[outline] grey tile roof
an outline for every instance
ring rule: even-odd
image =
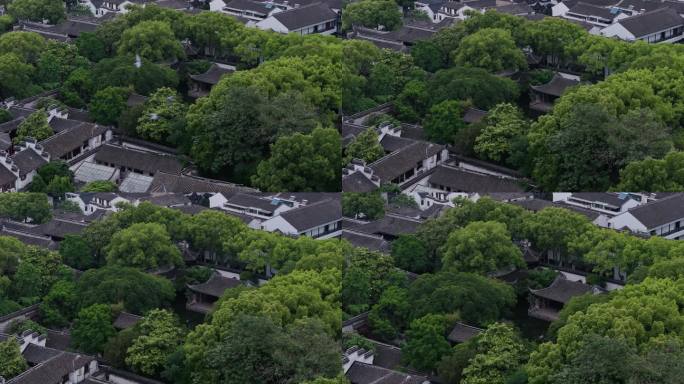
[[[421,384],[427,381],[427,378],[423,376],[400,372],[377,366],[363,363],[355,361],[351,366],[346,373],[347,379],[353,384]]]
[[[356,171],[349,175],[343,175],[342,180],[342,190],[345,192],[369,192],[373,191],[379,187],[370,180],[364,175],[360,172]]]
[[[341,202],[339,198],[331,198],[331,199],[320,201],[297,208],[286,211],[280,214],[280,217],[284,219],[294,227],[298,231],[302,232],[318,226],[341,220],[342,215]]]
[[[337,14],[327,5],[319,3],[315,3],[310,5],[292,9],[285,11],[276,13],[271,15],[290,31],[298,30],[302,28],[319,24],[337,19]]]
[[[9,185],[15,186],[14,185],[14,184],[17,178],[17,176],[8,170],[4,165],[0,165],[0,186]]]
[[[437,144],[420,141],[414,141],[414,142],[384,157],[369,165],[370,168],[373,169],[375,175],[385,182],[389,182],[415,167],[418,162],[433,156],[443,150],[444,146]]]
[[[222,296],[225,290],[243,285],[240,280],[232,278],[224,277],[217,272],[215,272],[209,279],[209,280],[203,283],[192,285],[187,285],[189,290],[218,298]]]
[[[203,83],[212,85],[216,85],[220,81],[221,77],[227,74],[233,73],[236,69],[213,63],[212,64],[209,69],[205,72],[201,74],[195,75],[189,75],[194,80]]]
[[[380,236],[346,229],[343,229],[342,238],[346,240],[356,247],[365,248],[372,251],[377,251],[386,254],[388,254],[390,250],[390,243],[385,240]]]
[[[74,353],[59,351],[59,353],[38,365],[32,367],[18,376],[7,381],[7,384],[44,384],[61,383],[63,376],[73,371],[90,363],[94,358],[90,356],[82,355]]]
[[[483,329],[472,326],[459,322],[457,322],[450,332],[447,338],[450,342],[455,343],[461,343],[465,342],[478,335],[484,331]]]
[[[538,92],[554,96],[560,97],[569,87],[578,85],[580,81],[564,78],[560,74],[556,73],[552,79],[547,83],[542,85],[536,86],[531,86],[532,89]]]
[[[449,166],[441,165],[436,167],[428,179],[429,183],[450,188],[452,192],[478,192],[482,193],[493,192],[521,192],[526,189],[513,179],[484,174],[477,173]]]
[[[682,18],[676,10],[669,8],[662,8],[624,19],[618,21],[620,25],[621,25],[637,38],[640,38],[664,30],[684,25]]]
[[[595,211],[571,205],[565,204],[555,203],[547,200],[539,199],[529,199],[516,201],[511,202],[511,203],[522,207],[533,212],[537,212],[547,207],[551,207],[564,208],[586,216],[589,220],[593,221],[601,215],[600,213]]]
[[[599,202],[605,204],[611,205],[619,208],[626,202],[630,199],[626,198],[621,198],[619,194],[615,193],[601,192],[576,192],[572,193],[572,197],[583,200],[591,202]]]
[[[470,124],[475,123],[477,123],[483,120],[486,116],[488,112],[486,111],[471,107],[466,110],[466,111],[463,117],[463,121]]]
[[[44,149],[46,151],[50,154],[52,159],[58,159],[80,147],[88,140],[107,132],[108,128],[100,125],[85,122],[81,122],[81,124],[72,129],[63,131],[52,136],[40,142]]]
[[[231,0],[226,3],[224,8],[231,9],[239,11],[248,11],[259,14],[263,15],[264,18],[274,9],[265,3],[248,0]]]
[[[415,233],[423,220],[406,218],[392,215],[386,215],[381,219],[350,228],[353,230],[365,233],[387,235],[395,237],[404,234],[408,234]]]
[[[80,234],[87,226],[87,224],[63,219],[53,218],[53,219],[32,229],[32,232],[41,235],[47,235],[52,237],[63,238],[67,235],[72,234]]]
[[[568,280],[560,273],[553,282],[548,287],[536,290],[530,289],[530,291],[533,295],[547,299],[556,302],[565,304],[573,297],[585,294],[593,291],[592,286],[580,282],[576,282]]]
[[[603,7],[590,4],[582,2],[578,2],[567,11],[570,13],[585,16],[594,16],[603,19],[612,20],[615,16],[610,9]]]
[[[32,233],[28,233],[14,230],[3,227],[0,230],[0,236],[8,236],[13,237],[25,244],[35,246],[52,250],[58,249],[58,245],[48,237],[44,236],[40,236]]]
[[[121,330],[130,328],[134,326],[144,317],[133,314],[121,311],[113,323],[114,327]]]
[[[31,148],[27,148],[12,156],[11,158],[16,166],[19,168],[20,175],[22,176],[36,170],[41,166],[48,163],[47,159],[40,155],[34,150]]]
[[[684,219],[684,193],[680,193],[631,209],[628,212],[649,229],[678,220]]]
[[[273,203],[271,199],[267,199],[260,196],[242,193],[238,193],[229,198],[226,202],[226,204],[233,205],[243,208],[255,208],[264,211],[273,213],[277,207],[277,205]]]
[[[95,156],[96,161],[139,170],[150,173],[163,172],[179,174],[183,167],[179,160],[174,156],[138,150],[109,144],[105,144],[100,149]]]
[[[247,187],[222,181],[209,179],[196,176],[192,176],[179,174],[174,174],[163,172],[159,172],[155,174],[148,192],[172,192],[181,193],[204,192],[217,192],[221,193],[227,198],[239,192],[256,192],[257,190]]]

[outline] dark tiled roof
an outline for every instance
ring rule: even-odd
[[[612,20],[616,16],[609,9],[604,7],[596,6],[582,2],[578,2],[567,11],[570,13],[585,16],[593,16],[598,17],[602,19]]]
[[[263,15],[264,17],[270,13],[274,9],[265,3],[248,0],[231,0],[226,3],[225,8],[232,9],[240,11],[248,11],[259,14]]]
[[[9,150],[12,146],[12,141],[10,137],[9,133],[0,131],[0,150]]]
[[[619,208],[629,199],[622,199],[619,195],[615,193],[599,192],[576,192],[572,193],[572,197],[579,199],[584,200],[591,202],[599,202],[605,204],[611,205]]]
[[[507,5],[499,6],[494,8],[497,12],[509,14],[514,15],[526,15],[531,14],[534,12],[528,4],[524,3],[514,3]]]
[[[37,384],[60,383],[63,376],[73,371],[90,363],[95,358],[88,356],[74,353],[59,351],[59,353],[53,357],[36,366],[30,368],[22,374],[7,381],[7,384]]]
[[[457,322],[449,334],[447,338],[450,342],[455,343],[461,343],[465,342],[478,335],[484,331],[483,329]]]
[[[35,235],[35,234],[12,230],[5,227],[0,228],[0,236],[8,236],[13,237],[25,244],[30,245],[36,246],[52,250],[56,250],[58,248],[57,244],[48,237],[44,236]]]
[[[368,249],[372,251],[377,251],[383,253],[388,254],[390,249],[390,244],[380,236],[373,235],[371,234],[344,229],[342,233],[342,238],[350,242],[354,247],[360,247]]]
[[[215,272],[209,279],[209,280],[203,283],[194,285],[188,285],[188,288],[193,291],[198,292],[210,296],[217,297],[217,298],[222,296],[225,290],[237,287],[243,284],[239,281],[241,280],[221,276],[219,273]]]
[[[373,169],[375,175],[385,182],[389,182],[403,174],[409,170],[414,168],[418,162],[433,156],[443,150],[445,146],[421,141],[414,141],[413,143],[386,156],[369,165],[370,168]]]
[[[579,84],[579,81],[565,78],[560,75],[556,73],[549,83],[537,86],[531,86],[531,88],[538,92],[550,95],[559,97],[565,92],[568,87],[574,86]]]
[[[143,104],[147,101],[148,97],[132,92],[129,96],[126,103],[128,107],[131,107]]]
[[[370,192],[378,188],[378,186],[369,180],[362,172],[356,171],[349,175],[344,175],[342,179],[342,190],[345,192]]]
[[[48,329],[47,334],[46,347],[61,350],[65,350],[69,348],[71,341],[71,337],[69,331],[57,331]]]
[[[87,224],[66,220],[53,218],[53,219],[34,228],[32,231],[37,234],[47,235],[53,237],[63,238],[67,235],[72,234],[79,234],[86,228]]]
[[[650,229],[684,218],[684,193],[670,196],[629,210],[628,212],[638,220],[645,226]]]
[[[466,111],[463,117],[463,121],[470,124],[475,123],[482,121],[487,114],[487,111],[482,110],[475,108],[471,107],[466,110]]]
[[[351,366],[346,373],[347,379],[353,384],[421,384],[427,381],[427,377],[395,371],[385,368],[355,361]]]
[[[380,219],[366,224],[353,227],[353,230],[366,233],[387,235],[394,236],[398,236],[404,234],[408,234],[415,233],[423,220],[411,219],[398,216],[387,215]]]
[[[188,197],[181,193],[164,193],[160,194],[155,194],[150,196],[144,197],[139,200],[143,201],[147,201],[154,205],[167,207],[184,205],[189,205],[191,201]]]
[[[329,6],[324,4],[316,3],[310,5],[292,9],[274,14],[272,16],[288,29],[291,31],[337,19],[337,14],[331,10]]]
[[[121,330],[130,328],[136,325],[140,321],[142,320],[142,317],[137,315],[121,311],[113,323],[114,327]]]
[[[221,193],[228,198],[234,194],[241,191],[248,192],[256,192],[254,189],[226,182],[199,177],[179,174],[174,174],[163,172],[159,172],[155,174],[150,186],[148,192],[173,192],[177,193],[210,192],[216,192]]]
[[[109,128],[102,126],[85,122],[83,122],[73,129],[60,132],[40,142],[44,149],[46,151],[50,154],[52,159],[57,159],[62,157],[68,153],[82,146],[85,141],[98,136],[106,132]]]
[[[286,211],[280,214],[280,217],[284,219],[298,231],[304,231],[319,226],[340,220],[342,216],[341,203],[339,199],[333,198]]]
[[[41,363],[55,357],[60,354],[60,351],[54,349],[42,347],[35,344],[30,343],[26,348],[22,354],[26,360],[29,364],[34,365]]]
[[[191,78],[196,81],[208,84],[213,85],[217,84],[223,75],[232,73],[236,70],[234,68],[212,63],[209,69],[204,73],[197,75],[190,75]]]
[[[520,192],[525,190],[516,181],[512,179],[477,173],[454,167],[439,165],[429,177],[429,183],[447,187],[454,192],[479,192],[483,193],[490,192]]]
[[[391,135],[386,135],[380,140],[380,144],[386,152],[393,152],[406,147],[416,142],[415,141],[407,138],[399,137]]]
[[[15,182],[17,178],[17,176],[8,170],[5,166],[1,165],[0,166],[0,186],[8,185],[10,184],[14,185]]]
[[[53,130],[54,132],[58,133],[63,131],[72,129],[80,125],[82,122],[77,120],[65,119],[55,117],[50,120],[49,125]]]
[[[94,155],[97,162],[102,162],[139,170],[146,172],[155,173],[160,171],[175,174],[179,174],[183,167],[179,160],[175,157],[170,155],[166,155],[106,144]]]
[[[273,204],[271,199],[266,199],[256,195],[247,194],[243,193],[238,193],[231,197],[226,201],[226,204],[234,205],[239,207],[246,208],[255,208],[264,211],[270,212],[274,212],[278,205]]]
[[[628,18],[617,21],[633,35],[638,38],[654,33],[671,28],[684,25],[684,21],[677,11],[671,8],[663,8],[659,9]]]
[[[556,277],[556,278],[548,287],[535,290],[530,290],[533,295],[557,302],[565,304],[573,297],[585,294],[593,291],[592,286],[580,282],[576,282],[568,280],[561,274]]]
[[[21,177],[37,169],[41,166],[48,163],[47,159],[40,155],[34,150],[31,148],[27,148],[12,156],[11,158],[19,169]]]

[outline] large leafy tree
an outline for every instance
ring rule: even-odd
[[[342,197],[342,212],[344,216],[355,218],[361,217],[370,220],[376,220],[382,217],[385,211],[384,208],[385,202],[380,193],[365,193],[343,192]]]
[[[420,274],[431,272],[439,266],[440,262],[431,256],[424,242],[412,234],[399,235],[392,243],[391,253],[397,266],[405,270]]]
[[[222,363],[210,363],[214,359],[222,359],[217,351],[234,345],[236,338],[228,338],[228,344],[222,344],[223,336],[238,332],[235,337],[253,337],[259,335],[259,345],[271,339],[260,332],[244,332],[244,326],[232,331],[233,327],[243,315],[250,316],[265,317],[279,327],[296,323],[305,318],[316,318],[320,320],[325,333],[332,335],[337,333],[341,324],[341,314],[339,297],[340,287],[340,271],[336,269],[328,269],[321,272],[311,271],[294,271],[286,275],[278,275],[260,288],[242,291],[235,295],[228,295],[218,303],[209,323],[198,326],[189,335],[184,347],[189,367],[196,381],[213,381],[224,372],[231,372],[231,366],[244,374],[258,374],[259,370],[244,370],[244,366]],[[275,351],[271,348],[267,348],[270,354]],[[225,375],[225,380],[230,379],[230,375]],[[241,352],[241,356],[250,356]]]
[[[402,348],[402,356],[408,364],[422,371],[429,372],[434,371],[437,365],[444,355],[448,355],[451,349],[446,337],[449,327],[454,324],[447,316],[439,314],[429,314],[412,321],[410,327],[407,332],[407,342],[404,348]]]
[[[496,280],[473,274],[450,271],[442,271],[435,274],[423,274],[410,285],[408,293],[408,301],[410,305],[410,319],[418,318],[430,313],[440,313],[444,314],[459,313],[462,320],[472,324],[486,325],[499,320],[515,303],[515,294],[512,287]]]
[[[40,306],[41,319],[45,325],[55,327],[64,327],[68,325],[75,315],[78,302],[76,286],[73,282],[61,280],[57,282],[53,285],[48,293],[43,299]]]
[[[31,78],[34,72],[34,67],[23,61],[18,55],[11,53],[0,55],[0,93],[4,98],[11,97],[25,97],[33,91]]]
[[[527,130],[527,124],[520,110],[510,103],[504,103],[496,106],[490,110],[484,120],[485,126],[476,140],[475,151],[481,156],[496,161],[504,161],[512,154],[514,139],[525,134]]]
[[[221,340],[206,356],[206,368],[215,371],[214,381],[225,383],[299,383],[319,377],[334,378],[339,374],[339,355],[334,342],[325,332],[318,321],[311,319],[304,320],[288,326],[283,329],[267,317],[240,315],[226,330]]]
[[[152,223],[137,223],[115,233],[106,249],[108,264],[120,266],[134,267],[144,269],[156,269],[156,268],[182,264],[182,261],[179,249],[173,244],[166,229],[162,224]]]
[[[369,128],[356,136],[349,145],[345,149],[345,157],[344,162],[348,163],[353,159],[358,159],[363,160],[367,163],[371,163],[385,155],[384,150],[379,142],[378,135],[374,128]]]
[[[25,359],[22,355],[18,341],[14,338],[9,338],[6,340],[0,342],[0,376],[6,379],[10,379],[26,370],[28,365]]]
[[[485,274],[506,269],[512,267],[524,267],[521,250],[511,241],[510,234],[504,224],[492,221],[484,222],[470,222],[466,227],[454,231],[448,238],[442,262],[446,268],[452,267],[459,271]]]
[[[78,288],[80,303],[80,307],[85,307],[99,303],[113,304],[122,303],[125,310],[132,313],[141,314],[151,309],[158,308],[169,304],[175,296],[175,291],[172,284],[165,278],[150,275],[133,268],[109,267],[87,270],[78,281]]]
[[[51,217],[51,210],[46,195],[38,193],[10,193],[0,194],[0,216],[9,218],[20,221],[37,223],[38,224],[48,221]]]
[[[336,129],[328,128],[317,128],[310,134],[306,135],[298,133],[288,136],[280,137],[271,148],[271,156],[259,164],[256,175],[252,176],[252,182],[262,190],[269,191],[281,191],[288,190],[328,192],[340,190],[341,171],[339,165],[341,161],[341,141],[339,133]]]
[[[371,309],[368,316],[368,320],[373,334],[384,340],[391,341],[398,336],[399,332],[405,328],[409,311],[409,303],[406,289],[398,286],[390,286],[383,291],[377,303]]]
[[[13,0],[7,7],[8,12],[17,19],[22,20],[28,20],[41,22],[44,20],[48,20],[51,24],[55,24],[65,19],[65,7],[64,2],[57,0]]]
[[[89,105],[89,115],[98,123],[106,125],[114,125],[118,120],[120,115],[126,108],[126,101],[130,92],[127,88],[119,87],[108,87],[96,92]]]
[[[104,346],[108,339],[116,334],[116,330],[113,326],[113,315],[110,306],[105,304],[94,304],[94,305],[84,308],[79,312],[75,320],[71,334],[72,338],[72,342],[75,347],[88,353],[93,353],[102,352]]]
[[[526,346],[511,325],[500,323],[495,323],[487,328],[485,332],[476,339],[475,344],[475,349],[476,355],[471,359],[469,364],[463,371],[463,378],[462,383],[469,384],[504,383],[506,378],[516,371],[524,362],[527,356]]]
[[[184,52],[180,43],[174,34],[169,24],[163,21],[143,21],[125,30],[118,44],[118,55],[137,54],[153,62],[158,62],[171,59],[173,60],[185,57]]]
[[[459,65],[482,68],[491,72],[497,72],[510,69],[516,70],[527,68],[527,63],[525,57],[521,49],[517,47],[513,38],[510,32],[504,29],[496,28],[484,28],[471,34],[462,39],[458,48],[453,53],[454,56],[453,61]]]
[[[0,35],[0,50],[3,54],[12,53],[16,55],[27,63],[36,64],[44,53],[48,44],[44,38],[38,34],[34,32],[15,31]]]
[[[86,240],[82,236],[78,235],[69,234],[59,243],[59,252],[66,264],[76,269],[83,270],[96,266],[96,262],[93,251]]]
[[[137,131],[142,137],[159,142],[164,142],[174,144],[179,143],[185,131],[185,116],[187,108],[176,91],[170,88],[164,87],[156,90],[146,102],[140,118],[138,120]]]
[[[509,79],[495,76],[480,68],[466,67],[455,67],[449,69],[437,71],[434,76],[430,78],[428,85],[433,105],[445,100],[470,100],[475,107],[486,110],[500,103],[516,100],[519,94],[519,88],[516,83]]]
[[[179,321],[171,311],[160,309],[155,309],[148,312],[140,323],[136,325],[139,336],[133,341],[131,346],[127,350],[127,355],[125,359],[127,364],[143,374],[152,376],[156,375],[160,372],[170,355],[173,354],[182,342],[185,331],[180,325]]]
[[[15,143],[19,143],[25,140],[26,138],[31,137],[38,141],[40,141],[49,137],[54,133],[51,127],[48,125],[47,114],[44,110],[39,110],[32,113],[20,123],[14,140]]]
[[[456,136],[465,126],[463,119],[463,108],[462,103],[454,100],[445,100],[432,106],[424,120],[423,124],[426,136],[431,140],[443,143],[453,143]]]
[[[615,189],[634,191],[680,191],[684,191],[684,174],[682,164],[684,164],[684,152],[670,152],[662,159],[647,158],[640,161],[635,161],[628,164],[620,171],[620,182]]]
[[[391,0],[363,0],[358,2],[348,4],[344,10],[342,24],[343,30],[349,30],[354,26],[361,26],[371,28],[383,28],[387,30],[392,30],[396,29],[402,25],[402,14],[396,2]]]
[[[588,341],[583,336],[590,334],[624,340],[628,347],[642,351],[646,351],[668,339],[679,339],[684,332],[684,323],[682,315],[682,287],[684,280],[656,279],[648,278],[639,284],[628,286],[612,295],[611,299],[604,303],[596,303],[570,316],[565,326],[559,329],[556,343],[549,342],[541,344],[531,356],[526,369],[532,384],[549,382],[549,378],[565,367],[572,367],[574,359]]]

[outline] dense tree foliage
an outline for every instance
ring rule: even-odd
[[[111,265],[140,268],[144,270],[183,264],[180,252],[176,246],[172,242],[166,229],[162,224],[152,223],[136,223],[127,228],[121,230],[112,236],[112,238],[105,250],[107,254],[107,262]]]
[[[93,353],[102,352],[104,346],[108,339],[116,334],[116,331],[112,324],[113,320],[113,315],[110,306],[105,304],[95,304],[79,311],[74,323],[73,329],[71,333],[73,345],[78,348],[88,353]]]
[[[10,379],[21,373],[29,367],[24,357],[22,356],[19,343],[15,338],[9,338],[8,339],[0,342],[0,376],[6,379]]]
[[[369,220],[376,220],[382,217],[385,211],[385,201],[380,193],[366,193],[344,192],[342,195],[342,212],[344,216],[355,218],[363,218]]]
[[[344,16],[342,20],[342,29],[349,30],[354,26],[361,26],[371,28],[380,28],[388,30],[394,30],[402,25],[402,14],[394,0],[363,0],[358,2],[347,4],[344,10]]]

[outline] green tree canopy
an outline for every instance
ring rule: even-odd
[[[48,125],[47,114],[44,110],[39,110],[32,113],[20,123],[14,140],[15,143],[21,143],[30,137],[38,141],[40,141],[49,137],[54,133],[51,127]]]
[[[367,163],[371,163],[385,155],[384,150],[380,144],[376,131],[372,128],[368,128],[368,129],[356,136],[352,141],[345,149],[345,163],[349,163],[353,159],[358,159],[363,160]]]
[[[252,178],[253,184],[262,190],[269,191],[319,191],[340,191],[341,171],[339,165],[341,161],[341,141],[339,133],[336,129],[328,128],[317,128],[307,135],[298,133],[288,136],[281,136],[271,147],[271,154],[269,158],[260,162],[256,173]]]
[[[181,345],[185,331],[180,325],[179,321],[171,311],[160,309],[154,309],[145,314],[144,318],[136,325],[139,335],[127,350],[126,363],[137,371],[147,375],[153,376],[159,374],[170,355]]]
[[[513,243],[505,224],[492,221],[482,222],[476,221],[469,223],[466,227],[454,231],[448,238],[442,262],[446,268],[452,267],[461,272],[470,272],[486,274],[507,269],[511,267],[524,267],[525,265],[520,249]]]
[[[382,28],[386,30],[392,30],[396,29],[402,25],[402,14],[396,2],[392,0],[363,0],[358,2],[348,4],[344,9],[342,24],[343,30],[349,30],[354,26],[361,26],[371,28]]]
[[[515,70],[527,68],[527,62],[522,50],[518,48],[510,32],[504,29],[496,28],[484,28],[471,34],[462,39],[458,48],[453,53],[454,56],[453,61],[458,65],[482,68],[491,72],[498,72],[511,69]]]
[[[8,12],[16,19],[21,20],[26,20],[42,22],[44,20],[48,20],[50,24],[56,24],[65,19],[65,7],[63,2],[59,0],[13,0],[7,7]]]
[[[174,34],[169,24],[163,21],[143,21],[133,26],[126,29],[121,37],[118,46],[118,55],[139,55],[151,61],[156,62],[179,59],[184,57],[184,52],[180,43]]]
[[[185,115],[187,111],[187,107],[183,102],[181,98],[175,90],[166,87],[162,87],[155,91],[147,101],[140,117],[138,120],[137,131],[144,138],[159,142],[175,144],[180,140],[184,133],[185,129]]]
[[[355,218],[362,217],[371,220],[376,220],[382,217],[385,211],[384,208],[385,202],[380,193],[365,193],[343,192],[342,197],[342,212],[344,216]]]
[[[93,97],[88,109],[89,115],[98,123],[106,125],[114,125],[118,120],[120,115],[126,108],[126,102],[128,97],[129,91],[127,88],[119,87],[107,87],[97,92]]]
[[[114,319],[110,306],[105,304],[94,304],[94,305],[81,309],[74,322],[73,328],[71,333],[73,346],[87,353],[95,353],[102,352],[104,346],[108,339],[116,334],[116,331],[112,324]]]
[[[132,267],[143,269],[154,269],[169,266],[182,264],[182,259],[179,250],[171,240],[165,226],[155,223],[137,223],[115,233],[106,249],[108,264],[121,266]]]
[[[6,340],[0,342],[0,376],[6,379],[11,379],[15,376],[25,371],[29,367],[25,359],[21,353],[19,342],[14,338],[9,338]]]
[[[459,131],[461,131],[465,126],[463,119],[464,112],[462,103],[454,100],[445,100],[432,106],[429,111],[423,122],[423,126],[427,137],[431,140],[446,144],[454,142],[454,139]]]
[[[510,157],[513,151],[512,146],[516,138],[525,134],[527,130],[527,123],[519,109],[510,103],[504,103],[496,106],[490,110],[484,120],[485,126],[476,140],[475,151],[481,156],[498,162],[503,161]]]

